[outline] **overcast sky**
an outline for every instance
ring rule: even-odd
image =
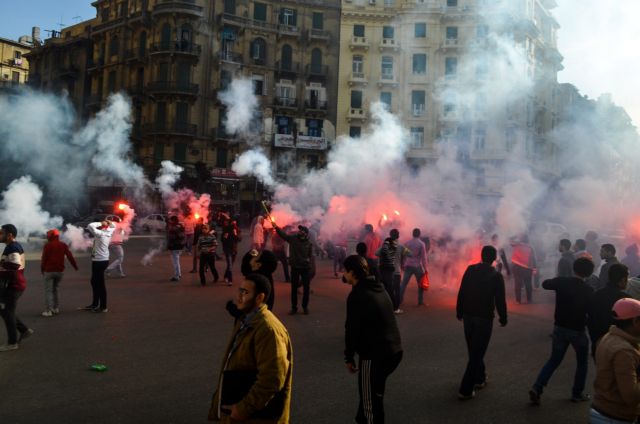
[[[590,97],[596,97],[603,93],[611,93],[615,103],[625,108],[634,121],[635,126],[640,126],[640,52],[638,46],[640,42],[640,0],[557,0],[559,6],[553,11],[561,27],[559,31],[559,49],[563,56],[565,69],[558,76],[559,82],[569,82],[577,86],[582,92]]]

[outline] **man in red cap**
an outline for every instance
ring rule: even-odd
[[[59,240],[60,233],[57,229],[53,229],[47,232],[47,238],[48,242],[44,245],[41,260],[41,272],[44,278],[45,294],[45,309],[41,316],[50,317],[59,313],[59,306],[58,287],[63,278],[65,266],[65,256],[76,271],[78,270],[77,264],[67,244]]]
[[[603,336],[598,344],[596,352],[596,377],[594,383],[594,393],[592,406],[590,414],[590,423],[635,423],[640,413],[640,383],[639,379],[640,355],[640,302],[630,298],[625,298],[617,301],[613,306],[614,325],[610,327],[609,332]]]

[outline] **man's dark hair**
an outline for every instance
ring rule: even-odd
[[[369,224],[365,224],[364,228],[366,232],[370,233],[373,232],[373,225]]]
[[[179,222],[179,220],[177,216],[175,215],[173,215],[169,217],[169,220],[170,222],[175,224],[175,223]]]
[[[616,327],[620,329],[624,330],[628,328],[632,325],[635,318],[631,318],[623,320],[620,320],[616,319],[616,315],[614,311],[612,313],[614,320],[613,322]]]
[[[497,250],[492,246],[487,245],[482,248],[481,254],[482,262],[485,263],[491,264],[492,263],[496,260],[497,256]]]
[[[351,255],[346,258],[343,264],[345,272],[352,272],[358,280],[362,280],[366,279],[369,275],[369,268],[366,259],[359,255]]]
[[[400,239],[399,238],[399,231],[396,229],[392,229],[389,234],[390,238],[396,240]]]
[[[567,252],[568,251],[571,249],[571,241],[567,239],[561,239],[560,242],[560,246],[564,248]]]
[[[577,239],[574,244],[575,249],[578,250],[583,251],[581,250],[586,250],[586,241],[583,239]]]
[[[594,264],[592,260],[588,258],[579,258],[574,261],[573,266],[573,270],[576,275],[585,278],[590,276],[593,272],[594,268]]]
[[[608,285],[611,286],[617,286],[617,284],[625,278],[629,276],[629,270],[627,266],[623,264],[616,263],[616,264],[611,265],[608,272],[608,276],[609,280]]]
[[[356,246],[356,253],[361,256],[366,256],[367,252],[367,245],[363,242],[359,242]]]
[[[607,243],[602,245],[601,248],[602,249],[608,253],[612,255],[615,255],[616,253],[616,249],[614,245],[612,244]]]
[[[421,233],[421,230],[418,228],[414,228],[412,234],[414,238],[416,238],[420,237]]]
[[[265,303],[267,298],[268,299],[272,289],[271,284],[268,279],[264,276],[259,274],[250,274],[246,276],[245,275],[245,279],[254,283],[255,287],[255,294],[256,296],[262,292],[265,296]]]
[[[1,226],[2,229],[5,233],[13,235],[14,238],[17,237],[17,228],[12,224],[6,224]]]

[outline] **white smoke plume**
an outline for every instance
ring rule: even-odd
[[[240,155],[232,165],[232,169],[240,176],[254,176],[260,180],[264,184],[273,189],[277,188],[277,184],[272,173],[271,163],[269,159],[262,150],[256,149],[249,150]]]
[[[43,194],[40,188],[33,182],[29,176],[24,176],[11,182],[3,193],[0,202],[0,221],[3,224],[12,224],[16,226],[18,230],[18,235],[22,240],[32,235],[41,235],[50,229],[62,226],[62,218],[58,216],[53,216],[48,212],[42,209],[41,202]]]
[[[209,209],[211,202],[211,194],[205,193],[198,195],[191,190],[186,188],[176,190],[175,186],[178,181],[183,168],[174,164],[173,162],[166,160],[161,163],[161,168],[156,179],[156,185],[162,196],[165,207],[169,214],[176,215],[183,221],[188,219],[195,220],[202,218],[207,222],[209,215]]]
[[[70,250],[78,252],[86,251],[90,249],[93,244],[93,240],[86,233],[84,228],[78,227],[72,224],[66,224],[64,230],[61,234],[60,239],[65,242],[69,245]]]
[[[153,263],[154,258],[164,250],[164,245],[162,241],[156,241],[155,245],[151,248],[148,251],[143,257],[141,261],[141,264],[146,267],[152,265]]]
[[[170,161],[166,160],[161,162],[161,168],[157,177],[156,178],[156,184],[158,189],[163,197],[169,196],[174,193],[174,187],[184,169]]]
[[[229,88],[219,94],[220,101],[227,107],[226,118],[223,123],[228,133],[244,136],[255,132],[255,119],[257,116],[258,100],[254,93],[253,83],[251,79],[235,79],[230,83]]]

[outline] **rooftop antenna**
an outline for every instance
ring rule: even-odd
[[[82,17],[80,16],[74,16],[72,19],[76,21],[76,23],[79,23],[82,19]]]
[[[59,26],[61,31],[66,25],[62,22],[62,18],[63,18],[61,15],[60,22],[56,24],[58,25],[56,26]]]

